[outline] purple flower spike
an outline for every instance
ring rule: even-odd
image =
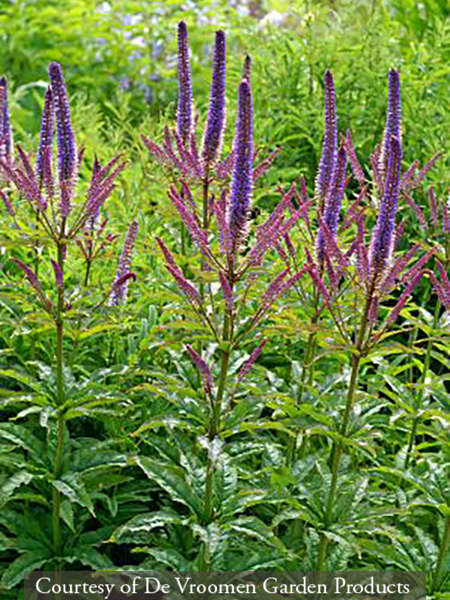
[[[60,208],[62,217],[67,217],[71,211],[71,198],[73,191],[78,163],[76,146],[72,127],[68,96],[66,86],[63,75],[62,69],[59,63],[54,62],[50,64],[49,72],[52,94],[55,107],[57,131],[58,171],[59,182],[61,189]]]
[[[0,80],[0,158],[4,158],[8,159],[11,157],[12,147],[12,136],[10,122],[7,81],[5,77],[1,77]]]
[[[232,181],[229,221],[233,250],[237,250],[246,233],[248,212],[250,207],[253,179],[253,118],[252,95],[249,83],[243,80],[239,86],[238,93],[238,112],[234,143],[235,159]]]
[[[389,167],[389,152],[392,137],[395,137],[401,144],[401,109],[400,78],[398,70],[390,70],[388,78],[388,105],[384,135],[381,147],[379,162],[379,169],[382,176],[387,176],[387,171]]]
[[[225,121],[225,94],[226,72],[226,39],[223,31],[217,31],[215,41],[213,73],[208,114],[203,142],[202,158],[206,167],[216,162],[220,153],[223,132]]]
[[[346,149],[342,146],[339,150],[332,178],[325,201],[323,216],[323,227],[321,226],[318,233],[316,245],[317,258],[319,265],[323,264],[327,242],[324,227],[326,227],[332,237],[332,241],[337,242],[336,237],[337,229],[344,191],[347,159]]]
[[[120,303],[125,301],[127,297],[129,278],[124,279],[130,272],[132,257],[138,230],[138,223],[133,221],[128,230],[123,249],[120,259],[115,279],[113,285],[113,290],[110,299],[110,305],[117,305]],[[118,285],[120,281],[122,283]]]
[[[46,92],[43,112],[42,114],[40,136],[39,141],[39,145],[36,157],[36,176],[40,185],[43,183],[44,179],[48,179],[48,168],[51,172],[51,160],[53,143],[54,129],[54,107],[52,90],[49,85]]]
[[[369,258],[371,279],[374,285],[377,284],[389,268],[394,246],[395,234],[395,221],[397,213],[397,203],[400,186],[401,162],[401,146],[398,139],[392,138],[388,154],[389,160],[385,181],[384,190],[380,203],[380,207],[370,246]]]
[[[325,129],[322,147],[322,150],[316,182],[316,194],[319,200],[319,208],[321,213],[323,211],[325,200],[332,178],[335,166],[337,151],[338,136],[337,127],[337,119],[334,84],[333,77],[330,71],[326,71],[324,78],[325,100]]]
[[[186,23],[182,21],[178,25],[178,94],[177,117],[177,131],[186,147],[190,140],[193,124],[193,97],[190,67],[189,52],[188,36]]]

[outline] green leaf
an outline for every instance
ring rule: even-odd
[[[144,532],[148,533],[154,529],[163,527],[168,524],[182,524],[186,523],[186,519],[183,519],[181,516],[174,512],[157,511],[157,512],[138,515],[114,531],[109,541],[117,543],[121,541],[125,538],[132,538],[138,533]]]
[[[8,590],[23,581],[25,571],[31,571],[40,569],[50,558],[49,554],[47,554],[42,550],[38,550],[24,553],[15,560],[10,565],[4,573],[2,579],[2,583]]]
[[[13,494],[16,489],[22,485],[27,485],[32,480],[34,476],[30,473],[24,470],[23,470],[16,473],[12,476],[4,483],[0,489],[0,505],[4,505]]]
[[[153,480],[165,490],[167,491],[174,501],[177,501],[187,506],[199,517],[201,517],[202,511],[202,503],[200,499],[186,481],[183,476],[183,471],[171,465],[164,465],[159,463],[155,460],[145,457],[137,456],[136,461],[137,465],[142,469],[149,479]]]
[[[52,482],[54,487],[67,497],[71,502],[75,502],[88,509],[91,514],[95,516],[92,500],[86,489],[80,474],[76,473],[69,473],[64,475],[59,479]]]

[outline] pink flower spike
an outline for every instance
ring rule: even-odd
[[[439,228],[439,210],[433,186],[430,186],[429,191],[429,203],[432,223],[435,229]]]
[[[179,272],[181,276],[182,275],[181,271],[176,263],[174,258],[173,256],[162,239],[158,237],[154,237],[166,261],[167,265],[170,265],[174,270]]]
[[[356,154],[353,142],[352,134],[350,130],[348,130],[346,136],[343,141],[344,145],[346,149],[350,164],[354,175],[357,180],[363,189],[365,186],[365,177],[364,172],[360,164]]]
[[[442,227],[443,231],[447,233],[450,232],[450,219],[448,205],[444,202],[442,205]]]
[[[201,301],[198,293],[196,289],[185,278],[178,269],[176,269],[170,265],[166,265],[166,267],[175,280],[179,288],[186,297],[194,304],[199,305]]]
[[[243,365],[239,372],[237,382],[239,385],[242,381],[251,369],[254,364],[260,355],[265,345],[266,341],[262,340],[258,346],[253,350],[250,356],[247,360]]]
[[[233,291],[228,279],[224,273],[220,270],[219,275],[220,282],[224,296],[227,309],[228,313],[234,313],[234,302]]]
[[[213,381],[211,372],[208,366],[202,357],[193,349],[191,345],[186,345],[186,349],[192,360],[197,367],[200,373],[205,393],[210,399],[212,395],[212,385]]]
[[[47,297],[43,291],[42,287],[35,273],[22,261],[18,259],[12,259],[12,262],[18,266],[24,273],[25,277],[30,285],[34,290],[38,298],[47,312],[52,313],[53,311],[53,306],[51,302]]]
[[[446,310],[450,310],[450,290],[444,288],[444,286],[439,282],[434,274],[431,270],[427,270],[428,274],[431,280],[435,291],[441,304],[445,307]]]
[[[396,321],[401,311],[404,307],[408,299],[411,295],[414,289],[424,274],[424,271],[419,271],[410,281],[408,285],[406,286],[397,303],[390,313],[386,322],[386,326],[388,326]]]
[[[418,206],[407,192],[404,192],[404,197],[407,203],[413,210],[416,215],[419,222],[419,223],[423,229],[428,229],[428,224],[423,212],[421,208]]]
[[[415,263],[413,267],[410,268],[402,278],[402,282],[406,283],[415,277],[418,272],[422,270],[431,257],[436,251],[434,247],[429,250]]]
[[[6,193],[2,190],[0,188],[0,197],[4,204],[10,216],[14,217],[15,215],[15,211],[13,206],[9,198]]]

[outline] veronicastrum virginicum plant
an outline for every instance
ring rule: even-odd
[[[77,149],[72,125],[67,91],[61,67],[57,62],[49,66],[50,83],[46,92],[38,148],[33,161],[21,146],[16,147],[17,156],[13,155],[5,81],[0,83],[0,167],[2,186],[0,195],[11,218],[16,238],[22,240],[22,246],[30,245],[34,253],[37,246],[45,249],[39,254],[51,263],[54,279],[54,291],[47,290],[37,272],[45,269],[45,261],[35,259],[30,267],[26,259],[13,258],[12,262],[21,270],[48,322],[52,324],[56,337],[55,365],[46,390],[30,377],[18,379],[29,385],[31,393],[11,397],[16,403],[28,402],[32,407],[19,413],[20,418],[37,413],[48,432],[46,449],[41,440],[18,425],[11,423],[2,424],[0,434],[2,438],[27,450],[29,454],[28,469],[11,475],[10,494],[20,485],[36,486],[35,498],[45,503],[46,484],[50,484],[52,496],[48,504],[52,511],[51,525],[43,524],[41,533],[37,534],[35,547],[29,550],[26,544],[21,555],[5,574],[2,582],[8,587],[16,583],[22,568],[37,568],[51,564],[55,570],[61,570],[66,561],[82,560],[87,548],[80,541],[79,525],[74,524],[73,502],[79,504],[94,516],[94,504],[79,467],[73,469],[70,461],[71,443],[67,425],[70,419],[90,414],[114,400],[107,392],[103,400],[96,398],[95,379],[74,381],[74,374],[66,363],[67,341],[66,329],[72,322],[80,325],[84,311],[79,305],[88,288],[93,263],[115,237],[105,233],[106,219],[101,216],[102,207],[114,189],[117,178],[126,165],[118,156],[102,167],[96,159],[85,191],[78,174],[84,151]],[[135,277],[131,270],[131,260],[137,232],[137,223],[133,222],[129,229],[114,281],[94,310],[99,309],[102,304],[118,305],[125,301],[130,280]],[[74,281],[74,247],[77,243],[85,260],[84,284],[81,288]],[[94,564],[106,566],[111,564],[92,548],[88,551]],[[18,518],[15,526],[10,529],[19,537],[27,529]],[[15,520],[12,513],[4,512],[5,524]],[[52,543],[44,543],[41,538],[51,531]],[[12,371],[2,370],[7,377]]]
[[[191,516],[189,523],[195,536],[203,542],[200,553],[196,547],[185,563],[200,569],[229,568],[234,559],[236,566],[244,559],[248,565],[265,564],[270,548],[279,557],[288,553],[264,523],[255,516],[244,516],[245,507],[264,502],[265,495],[256,480],[240,482],[239,468],[236,462],[241,432],[262,427],[256,420],[263,408],[260,399],[240,397],[242,383],[259,357],[266,341],[257,335],[257,329],[268,316],[276,300],[297,284],[308,269],[308,265],[300,269],[283,268],[266,284],[265,266],[266,256],[305,214],[305,206],[289,211],[290,198],[286,195],[262,225],[252,229],[250,218],[254,180],[268,165],[270,159],[261,167],[254,167],[253,114],[249,59],[245,61],[244,74],[238,89],[237,119],[231,158],[226,159],[232,178],[216,179],[216,195],[208,196],[205,220],[204,180],[200,203],[195,198],[199,174],[220,172],[219,153],[224,124],[225,91],[224,36],[220,31],[216,37],[214,68],[210,105],[201,150],[197,155],[195,132],[191,130],[192,90],[186,66],[187,47],[185,24],[179,24],[179,95],[176,131],[172,134],[177,141],[180,159],[171,154],[167,130],[163,148],[143,139],[153,155],[160,159],[164,147],[166,161],[190,179],[190,184],[182,180],[170,187],[169,197],[176,212],[192,240],[196,255],[198,284],[192,280],[193,261],[183,270],[165,239],[156,238],[168,271],[187,303],[196,325],[191,333],[192,341],[184,347],[199,373],[201,388],[194,399],[177,394],[183,420],[190,425],[194,440],[177,432],[170,436],[176,451],[167,444],[163,465],[157,458],[140,456],[138,462],[148,477],[163,487],[175,500],[189,506]],[[185,523],[161,511],[147,518],[148,525],[167,522],[168,528]],[[117,531],[113,537],[116,541],[127,540],[135,527],[144,526],[143,520],[135,519]],[[253,349],[245,360],[243,350],[253,337]],[[139,435],[146,436],[153,424],[149,423],[140,428]],[[150,550],[153,564],[162,561],[162,555]],[[171,563],[166,555],[164,564],[179,568],[174,554]],[[266,541],[260,553],[252,538]],[[243,533],[248,540],[245,551],[238,540]],[[209,294],[204,294],[201,289],[204,278],[208,281]],[[167,427],[178,427],[173,419],[168,418]],[[183,488],[189,491],[189,497],[179,495]],[[202,451],[192,451],[192,443]],[[185,526],[181,531],[188,538]],[[185,147],[189,139],[190,151]]]
[[[329,459],[330,471],[324,503],[311,508],[310,519],[321,530],[314,567],[318,570],[326,568],[329,539],[342,534],[342,523],[348,514],[340,508],[352,485],[346,473],[342,473],[342,460],[345,448],[350,444],[355,444],[363,430],[354,413],[359,394],[359,378],[362,367],[370,362],[372,353],[393,333],[392,328],[420,280],[427,274],[435,281],[434,275],[425,266],[435,251],[434,247],[424,252],[412,267],[408,266],[421,249],[420,243],[393,256],[402,232],[402,224],[396,225],[399,198],[407,197],[409,206],[416,206],[410,195],[411,190],[419,185],[438,157],[434,156],[416,175],[416,162],[401,176],[402,147],[401,142],[400,83],[398,71],[390,71],[388,107],[384,137],[371,160],[374,193],[377,197],[375,225],[369,230],[365,224],[369,207],[363,204],[364,198],[369,198],[369,186],[355,152],[351,134],[347,133],[339,148],[334,86],[331,73],[325,73],[325,133],[315,192],[317,230],[313,232],[309,217],[301,222],[303,245],[294,252],[291,240],[286,237],[278,251],[289,266],[299,261],[303,251],[314,285],[310,303],[313,308],[309,335],[304,353],[296,401],[302,402],[308,390],[314,386],[314,364],[319,361],[317,335],[327,314],[331,316],[331,327],[326,328],[328,341],[337,350],[349,351],[350,365],[344,410],[338,419],[336,429],[330,428],[329,433],[332,443]],[[360,186],[360,190],[341,221],[344,194],[348,183],[346,175],[347,159],[351,165],[354,177]],[[294,469],[298,450],[292,441],[286,457]],[[382,304],[396,297],[396,302],[386,315]],[[447,286],[443,275],[440,292],[442,297]],[[304,436],[299,457],[304,458]],[[316,520],[317,509],[321,512],[321,523]],[[351,230],[356,224],[356,234],[351,238]]]

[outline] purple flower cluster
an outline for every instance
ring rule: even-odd
[[[216,34],[213,64],[213,70],[210,99],[208,114],[203,141],[202,158],[207,168],[216,162],[220,154],[223,133],[225,122],[225,102],[226,80],[226,39],[223,31],[218,31]]]
[[[316,182],[316,194],[319,204],[319,212],[322,213],[323,211],[327,194],[332,181],[337,154],[338,135],[337,124],[337,117],[335,96],[334,83],[333,77],[330,71],[326,71],[324,78],[325,102],[325,130],[319,167]]]
[[[193,98],[188,39],[187,27],[185,22],[180,22],[178,26],[178,96],[177,119],[177,131],[184,145],[188,145],[190,140],[193,128]]]
[[[229,225],[233,250],[237,250],[246,233],[248,212],[250,208],[253,180],[253,113],[251,88],[247,81],[243,80],[239,86],[238,93],[238,113],[235,136],[234,149],[235,155],[229,211]]]
[[[10,120],[8,97],[8,88],[6,78],[2,77],[0,79],[0,158],[8,160],[11,158],[12,150],[12,134]]]
[[[59,63],[54,62],[49,65],[49,74],[52,93],[52,97],[56,114],[57,144],[58,166],[58,177],[60,189],[60,211],[63,218],[67,218],[72,209],[71,200],[73,194],[78,165],[78,160],[76,146],[72,126],[68,96],[66,86],[63,75],[62,69]]]

